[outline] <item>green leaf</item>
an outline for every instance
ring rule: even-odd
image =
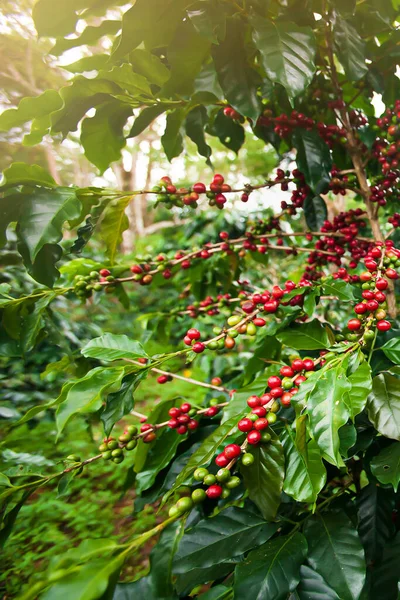
[[[51,190],[40,189],[29,196],[23,203],[23,205],[18,223],[18,235],[25,245],[28,251],[30,260],[34,263],[40,251],[44,245],[52,244],[56,244],[62,239],[63,233],[63,226],[66,221],[74,219],[80,215],[81,209],[81,204],[77,197],[74,188],[57,187],[59,188]]]
[[[127,119],[132,113],[131,107],[113,101],[105,104],[96,109],[96,114],[92,118],[87,117],[83,120],[80,139],[85,152],[85,156],[99,169],[101,174],[109,167],[111,163],[120,160],[121,156],[121,150],[125,146],[126,141],[122,131]]]
[[[123,380],[120,390],[119,390],[108,395],[104,408],[101,414],[101,418],[106,436],[110,434],[114,424],[130,412],[134,406],[134,398],[133,394],[141,381],[147,377],[148,373],[148,369],[141,369],[138,373],[134,373],[126,376]]]
[[[264,374],[255,379],[252,383],[236,390],[233,394],[229,402],[228,406],[224,408],[222,422],[224,422],[235,417],[244,416],[244,413],[248,413],[247,399],[249,396],[254,395],[260,396],[265,392],[267,385],[267,381],[268,377]]]
[[[62,105],[62,99],[57,91],[53,90],[47,90],[37,97],[28,97],[21,100],[17,108],[8,109],[0,115],[0,131],[7,131],[14,127],[18,127],[30,121],[35,118],[40,118],[60,109]]]
[[[145,77],[137,73],[133,72],[131,65],[125,63],[114,67],[110,71],[104,70],[100,71],[98,75],[99,79],[108,80],[117,83],[120,87],[128,92],[131,96],[136,97],[148,96],[153,97],[149,83]]]
[[[95,55],[85,56],[78,60],[73,63],[66,65],[62,65],[62,68],[72,73],[81,73],[88,72],[94,70],[98,70],[106,66],[109,56],[105,54],[93,54]]]
[[[23,259],[25,265],[30,275],[37,281],[49,287],[52,287],[59,276],[59,271],[55,266],[62,256],[62,249],[60,245],[56,244],[45,244],[39,251],[33,264],[30,258],[29,250],[26,244],[21,241],[18,244],[18,249]]]
[[[216,135],[224,146],[233,151],[238,153],[244,142],[245,138],[245,132],[243,127],[236,121],[224,115],[223,110],[220,110],[217,115],[212,126],[211,133]]]
[[[262,63],[268,77],[272,82],[281,84],[286,90],[289,98],[292,103],[294,98],[302,92],[311,83],[315,70],[315,60],[316,44],[313,32],[310,27],[301,27],[293,23],[285,21],[271,21],[254,14],[249,20],[253,28],[253,40],[261,55]]]
[[[217,585],[211,588],[206,592],[197,597],[200,599],[203,600],[233,600],[233,589],[225,586],[221,584],[222,585]]]
[[[211,0],[203,0],[194,4],[187,12],[190,19],[197,32],[212,43],[218,44],[220,39],[225,38],[226,26],[226,14],[220,10],[220,7]]]
[[[34,307],[32,311],[23,321],[23,327],[22,327],[20,339],[23,352],[29,352],[34,346],[39,333],[43,328],[45,323],[43,318],[43,314],[50,302],[52,302],[57,295],[57,293],[51,293],[45,295],[34,303]]]
[[[186,465],[178,476],[174,485],[166,497],[168,497],[178,488],[188,480],[190,479],[194,472],[198,467],[207,466],[224,443],[229,437],[237,433],[237,418],[233,417],[219,426],[211,435],[207,437],[195,453],[190,458]]]
[[[95,411],[99,409],[105,396],[109,393],[116,390],[120,387],[124,372],[124,367],[104,369],[106,368],[98,367],[90,371],[82,378],[71,384],[67,384],[68,388],[63,402],[59,405],[56,414],[56,421],[59,436],[73,415],[77,413],[82,414]]]
[[[308,323],[301,324],[297,323],[292,323],[289,327],[284,330],[279,332],[276,337],[282,343],[292,348],[300,350],[315,350],[323,348],[328,348],[330,345],[328,335],[325,327],[316,318],[314,320]]]
[[[157,598],[168,598],[174,596],[174,588],[171,581],[172,577],[172,568],[173,560],[184,531],[184,524],[181,519],[167,527],[162,533],[150,555],[150,574],[154,596]]]
[[[296,160],[298,167],[304,175],[306,181],[316,193],[319,188],[324,182],[328,181],[330,177],[329,173],[332,166],[332,161],[329,148],[316,131],[310,131],[303,129],[297,128],[293,135],[293,142],[297,152]]]
[[[169,161],[180,155],[183,150],[183,140],[181,130],[185,118],[187,113],[187,108],[179,108],[171,112],[167,115],[166,128],[161,138],[162,146]]]
[[[157,474],[168,466],[175,456],[179,444],[185,440],[185,436],[177,435],[175,431],[167,430],[159,437],[155,441],[148,453],[145,464],[136,477],[136,492],[140,494],[151,487],[155,481]]]
[[[220,85],[224,93],[226,99],[234,109],[238,111],[241,115],[248,117],[256,121],[260,113],[260,105],[257,93],[257,85],[259,82],[259,76],[249,65],[246,58],[246,51],[244,37],[245,33],[242,20],[236,17],[227,18],[227,24],[226,37],[218,46],[214,45],[212,48],[212,54]]]
[[[391,484],[396,492],[400,481],[400,442],[396,443],[393,443],[384,449],[376,456],[372,459],[370,465],[372,474],[377,478],[379,482],[386,485]]]
[[[349,414],[347,409],[343,400],[343,396],[351,387],[342,369],[338,367],[329,369],[319,378],[318,383],[311,392],[308,398],[307,413],[309,415],[310,429],[310,433],[318,445],[323,457],[330,463],[337,466],[342,466],[343,462],[339,453],[340,441],[338,431],[348,420]]]
[[[28,185],[53,188],[56,184],[52,176],[44,169],[38,165],[29,165],[22,162],[16,162],[3,171],[3,178],[0,187],[2,191],[10,187],[21,185]]]
[[[400,338],[394,337],[386,342],[381,348],[389,360],[396,364],[400,364]]]
[[[284,478],[285,460],[283,448],[281,442],[277,439],[273,439],[268,445],[256,446],[248,450],[252,453],[255,459],[252,465],[241,468],[244,483],[250,498],[256,505],[265,519],[270,520],[275,518],[281,499],[281,494],[283,487]]]
[[[348,283],[340,279],[324,282],[322,285],[322,291],[324,295],[330,295],[337,297],[341,301],[347,302],[355,300],[353,291],[353,287]]]
[[[373,571],[372,576],[372,584],[369,598],[375,600],[396,600],[398,596],[399,569],[398,568],[400,557],[400,533],[397,533],[396,537],[385,547],[381,562]]]
[[[101,336],[93,339],[82,348],[81,353],[84,357],[96,358],[100,360],[112,361],[126,358],[127,359],[135,359],[139,357],[143,357],[148,358],[148,356],[140,343],[134,340],[131,340],[128,336],[119,334],[106,333]]]
[[[208,120],[207,112],[204,106],[197,106],[196,108],[190,111],[186,118],[185,125],[185,130],[188,137],[196,144],[199,154],[207,158],[208,159],[211,155],[212,151],[209,145],[207,144],[205,139],[204,128]]]
[[[363,549],[356,530],[344,511],[332,513],[321,513],[317,516],[313,517],[306,522],[305,533],[309,548],[308,561],[312,568],[320,574],[342,600],[358,600],[365,581],[366,569]]]
[[[284,600],[289,593],[294,590],[300,579],[300,567],[307,554],[307,544],[304,537],[300,532],[293,535],[282,536],[268,542],[248,555],[244,562],[239,564],[235,570],[235,583],[234,587],[235,597],[241,600]]]
[[[59,0],[56,5],[50,0],[38,0],[35,4],[32,11],[32,17],[39,36],[57,37],[73,33],[77,19],[76,10],[82,7],[80,2],[76,0]]]
[[[167,81],[170,75],[170,71],[161,60],[160,58],[144,49],[136,49],[128,56],[134,72],[139,74],[146,78],[150,82],[160,87]]]
[[[181,574],[192,569],[205,568],[224,562],[229,559],[237,558],[245,552],[262,544],[272,537],[278,528],[277,524],[268,523],[255,512],[242,508],[230,507],[211,518],[203,519],[187,532],[186,531],[180,542],[178,550],[175,556],[173,570],[174,574]]]
[[[190,20],[186,19],[179,24],[175,33],[174,38],[169,45],[167,51],[167,57],[170,68],[170,75],[168,79],[160,92],[161,97],[169,97],[175,94],[188,95],[192,93],[194,85],[194,80],[210,50],[210,42],[202,36],[198,34]]]
[[[283,489],[285,493],[292,497],[299,502],[315,502],[326,481],[326,471],[321,458],[318,445],[311,439],[304,449],[297,446],[294,431],[287,425],[281,437],[282,442],[285,453],[285,477]]]
[[[132,199],[132,196],[125,196],[117,199],[109,203],[105,210],[100,229],[101,236],[107,247],[107,253],[111,265],[114,264],[116,255],[120,245],[122,242],[122,233],[127,230],[129,226],[129,221],[125,211]]]
[[[72,38],[57,39],[56,43],[50,51],[50,54],[58,56],[70,49],[84,45],[93,46],[91,45],[96,45],[99,39],[104,36],[116,35],[121,28],[121,21],[115,20],[104,20],[97,26],[86,26],[85,28],[79,36]],[[86,58],[94,58],[94,56],[89,57],[83,57]],[[103,57],[105,55],[98,55]]]
[[[323,223],[327,217],[327,207],[325,201],[319,195],[315,196],[308,195],[305,200],[303,207],[305,217],[307,225],[312,231],[319,231],[323,225]]]
[[[365,407],[369,393],[371,392],[372,384],[371,369],[368,362],[364,361],[359,366],[354,373],[348,376],[348,380],[351,384],[351,389],[342,397],[348,409],[350,417],[353,421],[358,414],[362,412]]]
[[[392,439],[400,440],[400,380],[386,373],[381,373],[373,379],[372,386],[372,391],[367,400],[367,411],[369,419],[376,429],[383,435]]]
[[[395,497],[392,490],[384,489],[374,483],[370,483],[362,489],[357,499],[358,517],[358,532],[364,547],[367,563],[380,561],[383,549],[387,541],[391,538],[395,531],[392,514],[395,504]]]
[[[328,585],[321,575],[306,565],[302,565],[300,569],[300,581],[299,585],[296,589],[296,597],[300,600],[340,600],[339,597],[333,589],[328,586]]]
[[[132,128],[127,137],[128,138],[137,136],[141,133],[160,115],[166,111],[168,107],[167,103],[159,103],[143,109],[140,113],[136,118],[133,124]]]
[[[334,41],[334,45],[335,51],[345,71],[347,77],[352,81],[358,81],[368,72],[368,68],[365,62],[365,45],[358,32],[348,21],[337,16],[333,27]]]

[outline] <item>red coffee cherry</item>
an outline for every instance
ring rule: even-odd
[[[206,191],[206,187],[204,183],[198,182],[199,183],[195,183],[192,188],[194,192],[198,193],[198,194],[207,192]]]
[[[270,394],[266,393],[267,394],[263,394],[260,398],[262,407],[263,406],[267,404],[272,400],[272,396]]]
[[[294,359],[296,360],[292,361],[291,366],[293,370],[293,371],[298,372],[304,369],[304,364],[303,360],[299,359]]]
[[[161,375],[157,378],[157,382],[160,384],[164,384],[169,381],[169,377],[166,375]]]
[[[196,353],[202,353],[205,349],[205,345],[201,342],[197,342],[192,346],[192,350]]]
[[[255,445],[259,443],[261,439],[261,434],[260,432],[256,430],[253,430],[248,433],[247,438],[248,443],[252,445]]]
[[[273,286],[272,291],[272,297],[277,300],[277,299],[281,299],[284,295],[284,290],[283,290],[278,286]]]
[[[391,329],[391,324],[389,321],[385,320],[381,320],[377,322],[376,326],[379,331],[383,332],[387,331]]]
[[[141,266],[135,264],[130,267],[131,272],[135,274],[139,274],[143,273],[143,270]]]
[[[199,422],[195,419],[190,419],[187,426],[189,430],[193,431],[197,429],[199,425]]]
[[[250,396],[247,400],[247,404],[250,408],[254,408],[260,406],[261,404],[261,400],[258,396],[252,395],[254,396]]]
[[[257,317],[253,319],[253,323],[258,327],[262,327],[266,325],[266,323],[265,319],[258,317]]]
[[[356,331],[360,329],[361,327],[361,321],[358,319],[350,319],[347,324],[347,328],[351,331]]]
[[[280,370],[280,374],[285,377],[289,377],[289,378],[294,376],[294,373],[293,369],[289,366],[282,366]]]
[[[183,424],[181,424],[176,430],[179,435],[182,435],[186,433],[187,431],[187,426]]]
[[[277,376],[270,376],[268,380],[268,386],[271,388],[276,388],[280,386],[281,386],[281,378]]]
[[[242,432],[248,432],[252,430],[253,428],[253,422],[248,418],[242,418],[238,423],[238,429]]]
[[[226,457],[231,460],[232,459],[238,457],[241,453],[241,449],[239,445],[235,444],[230,444],[225,447],[225,448],[223,452]]]
[[[176,407],[171,407],[173,408],[169,409],[168,413],[172,418],[176,418],[177,417],[181,414],[181,410],[180,409]]]
[[[226,457],[224,453],[219,453],[215,459],[215,464],[220,467],[224,468],[225,467],[229,464],[230,460],[228,457]]]
[[[224,182],[224,177],[220,174],[215,174],[213,178],[213,183],[217,185],[222,185]]]
[[[191,409],[191,404],[189,403],[183,403],[180,407],[180,411],[184,413],[188,413]]]
[[[382,278],[377,278],[377,279],[375,283],[377,289],[381,291],[386,290],[388,286],[388,283],[386,279]]]
[[[107,277],[111,275],[111,272],[107,269],[100,269],[99,274],[103,277]]]
[[[168,427],[172,429],[178,428],[179,424],[176,418],[171,418],[168,422]]]
[[[201,335],[199,331],[197,329],[193,328],[188,330],[186,336],[190,338],[192,340],[196,340],[200,339]]]
[[[254,428],[259,431],[261,431],[267,428],[269,423],[268,424],[268,420],[264,418],[261,418],[254,422]]]
[[[258,406],[253,409],[252,410],[252,414],[254,414],[261,418],[265,417],[266,413],[266,409],[262,406]]]
[[[210,406],[204,413],[204,415],[208,417],[214,417],[219,412],[219,408],[215,406]]]
[[[377,300],[375,299],[371,300],[368,300],[366,304],[368,311],[372,312],[378,309],[379,308],[379,304]]]
[[[381,291],[376,291],[374,295],[376,300],[380,303],[383,303],[386,299],[386,295],[385,293]]]
[[[215,386],[220,386],[222,383],[222,379],[219,377],[215,377],[211,379],[211,384]]]
[[[282,396],[284,392],[283,388],[281,387],[277,387],[272,389],[271,388],[270,394],[272,398],[276,399]]]
[[[354,312],[357,314],[362,314],[366,313],[368,309],[367,307],[367,303],[357,303],[354,308]]]
[[[307,371],[311,371],[315,369],[315,365],[313,360],[311,359],[304,359],[303,363],[304,365],[304,369]]]
[[[275,313],[277,310],[279,305],[277,301],[275,300],[269,300],[264,304],[264,308],[265,312],[270,313]]]
[[[290,406],[291,404],[292,393],[288,392],[285,392],[281,398],[280,401],[283,406]]]
[[[398,274],[394,269],[390,268],[388,269],[386,269],[385,273],[386,277],[387,277],[392,280],[396,280],[398,278]]]
[[[223,489],[220,485],[214,484],[209,487],[206,491],[208,498],[212,499],[216,499],[220,497],[222,495]]]

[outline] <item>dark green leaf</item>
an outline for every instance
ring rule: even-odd
[[[255,460],[252,465],[241,468],[242,476],[250,498],[256,505],[266,520],[271,520],[275,518],[281,499],[281,495],[284,479],[285,459],[282,444],[278,439],[274,439],[267,445],[256,446],[248,450],[254,455]]]
[[[368,72],[368,68],[365,62],[365,46],[357,30],[352,26],[348,20],[336,17],[333,30],[335,51],[345,71],[347,77],[352,81],[358,81]]]
[[[207,158],[208,159],[211,155],[211,149],[206,142],[204,132],[204,128],[208,120],[206,108],[202,106],[199,106],[190,111],[186,118],[185,127],[187,136],[196,144],[199,154]]]
[[[327,217],[327,209],[325,201],[319,196],[307,196],[304,202],[303,208],[307,225],[312,231],[318,231],[322,228],[323,223]]]
[[[186,437],[177,435],[175,431],[167,430],[161,436],[156,439],[147,456],[145,464],[136,477],[136,488],[138,495],[152,486],[158,473],[168,466],[175,456],[178,446]]]
[[[147,358],[148,356],[140,343],[134,340],[131,340],[128,336],[119,334],[106,333],[101,336],[93,339],[84,346],[81,352],[85,357],[95,358],[102,360],[110,361],[127,358],[128,359],[135,359],[139,357]]]
[[[285,477],[283,489],[290,496],[299,502],[314,502],[318,496],[326,481],[326,471],[321,458],[319,449],[316,443],[311,439],[305,447],[299,447],[296,443],[295,434],[293,430],[287,425],[281,437],[285,453]]]
[[[400,533],[397,533],[396,537],[385,547],[381,562],[373,571],[370,598],[374,600],[397,600],[398,596],[398,584],[400,577],[398,568],[400,557]]]
[[[225,40],[217,46],[213,45],[212,52],[214,62],[218,76],[218,80],[225,95],[226,99],[234,109],[238,111],[241,115],[249,117],[256,121],[260,113],[260,105],[257,94],[258,75],[248,64],[246,58],[243,23],[241,19],[235,17],[227,18],[227,28]]]
[[[332,161],[329,148],[316,131],[310,131],[298,128],[293,135],[293,143],[297,150],[296,160],[298,167],[304,175],[307,182],[315,192],[322,182],[329,180],[329,175],[332,165]]]
[[[294,323],[284,330],[279,332],[276,337],[282,343],[292,348],[300,350],[315,350],[329,347],[330,345],[327,332],[324,326],[316,318],[312,321],[304,324]]]
[[[341,301],[354,301],[354,297],[353,290],[352,286],[348,283],[340,279],[324,282],[322,285],[322,290],[323,294],[328,295],[332,295],[336,297]]]
[[[395,530],[392,515],[395,503],[395,497],[391,490],[381,488],[372,482],[363,488],[357,499],[358,513],[358,532],[364,547],[367,563],[379,561],[381,557],[384,546]]]
[[[299,585],[296,589],[296,597],[300,600],[340,600],[339,597],[333,589],[328,586],[328,585],[321,575],[306,565],[302,565],[300,569],[300,581]]]
[[[305,529],[305,534],[309,545],[308,561],[313,569],[318,572],[339,596],[342,600],[358,600],[365,581],[365,573],[366,569],[363,549],[357,533],[352,523],[343,511],[332,513],[322,513],[308,520]]]
[[[200,595],[198,599],[205,600],[232,600],[233,596],[233,589],[222,585],[218,585],[211,588],[206,592]]]
[[[394,337],[386,342],[381,348],[389,360],[396,364],[400,364],[400,338]]]
[[[121,419],[133,409],[134,405],[134,398],[133,394],[141,381],[146,377],[148,373],[147,369],[142,369],[136,373],[128,375],[123,379],[120,390],[117,391],[108,395],[104,408],[101,414],[101,418],[104,427],[105,435],[109,435],[115,423]]]
[[[238,565],[235,570],[235,598],[242,600],[282,600],[287,598],[288,593],[294,590],[300,579],[300,567],[307,554],[307,544],[303,535],[298,532],[293,535],[283,536],[268,542],[248,555],[244,562]]]
[[[160,58],[144,49],[136,49],[129,56],[134,73],[138,73],[144,77],[150,82],[160,87],[168,80],[170,73],[169,69],[165,65]]]
[[[372,386],[372,391],[367,400],[367,410],[369,419],[376,429],[383,435],[390,438],[400,440],[400,380],[386,373],[381,373],[373,379]]]
[[[370,465],[372,473],[382,484],[391,484],[396,492],[400,481],[400,442],[396,442],[383,449],[379,454],[372,459]]]
[[[150,555],[151,578],[154,594],[156,598],[167,598],[174,596],[174,589],[171,582],[172,574],[172,568],[173,560],[184,531],[184,525],[182,521],[178,521],[168,526],[162,533],[159,539],[153,549]]]
[[[138,135],[144,131],[157,117],[167,110],[168,104],[159,103],[149,107],[143,109],[134,122],[131,130],[127,137],[127,138],[134,137]]]
[[[104,212],[100,230],[102,238],[106,245],[108,255],[111,265],[114,264],[117,252],[122,241],[122,233],[127,230],[129,226],[129,220],[125,211],[132,199],[132,196],[124,196],[113,201],[108,204]]]
[[[183,140],[181,131],[187,112],[187,108],[178,108],[168,114],[167,118],[166,127],[161,139],[162,144],[166,155],[169,161],[180,155],[183,150]]]
[[[187,13],[193,25],[198,33],[211,42],[218,45],[219,40],[225,38],[226,22],[226,14],[221,10],[219,5],[211,0],[202,0],[191,6]]]
[[[238,557],[249,550],[266,542],[276,531],[278,527],[276,524],[267,524],[263,518],[252,511],[242,508],[230,507],[216,515],[215,517],[202,520],[185,534],[182,538],[175,556],[173,571],[177,574],[184,573],[189,570],[199,568],[205,568]]]
[[[320,377],[317,384],[311,392],[308,398],[307,409],[307,413],[309,417],[311,435],[315,440],[319,447],[323,457],[330,463],[340,467],[343,463],[339,451],[340,441],[338,431],[348,420],[349,414],[347,409],[343,400],[343,396],[351,387],[342,369],[338,367],[329,369]]]
[[[237,121],[225,116],[222,110],[218,112],[218,113],[214,121],[211,132],[216,135],[224,146],[237,153],[243,145],[245,138],[245,133],[244,129]]]
[[[314,34],[310,27],[300,27],[293,23],[285,21],[272,21],[255,15],[250,18],[250,22],[253,28],[253,40],[261,55],[263,65],[268,77],[272,82],[281,84],[286,90],[291,103],[311,82],[315,71],[315,58],[316,46]]]

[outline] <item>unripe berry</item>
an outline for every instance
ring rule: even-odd
[[[191,498],[194,503],[194,504],[198,504],[202,502],[206,499],[207,496],[205,491],[203,489],[199,488],[199,489],[194,490],[191,495]]]
[[[225,482],[229,480],[231,476],[229,469],[225,468],[220,468],[216,474],[216,478],[218,482]]]
[[[254,463],[254,456],[250,453],[245,453],[242,457],[241,461],[244,466],[249,466]]]
[[[204,468],[201,467],[197,469],[194,472],[193,476],[196,481],[203,481],[204,479],[208,474],[208,470]]]

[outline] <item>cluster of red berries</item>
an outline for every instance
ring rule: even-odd
[[[194,328],[190,328],[187,332],[185,336],[183,342],[184,340],[185,345],[191,346],[193,351],[196,353],[201,353],[205,350],[206,346],[201,342],[197,340],[200,340],[201,335],[200,331]]]
[[[236,121],[244,122],[244,120],[243,116],[230,106],[226,106],[223,110],[224,115],[229,118]]]
[[[199,425],[199,421],[191,417],[198,413],[195,409],[192,409],[191,404],[186,402],[179,407],[172,407],[169,411],[169,415],[171,418],[168,422],[168,427],[176,430],[179,435],[184,435],[188,430],[193,431],[197,429]]]
[[[351,319],[347,323],[348,330],[356,335],[355,332],[362,333],[365,340],[371,339],[375,336],[371,329],[374,325],[381,332],[387,331],[391,328],[391,324],[386,318],[386,295],[384,292],[388,287],[388,280],[397,280],[398,274],[394,267],[400,266],[400,251],[393,247],[393,242],[387,241],[385,247],[381,244],[377,244],[372,247],[365,258],[364,263],[367,270],[359,275],[362,283],[362,295],[363,301],[355,305],[354,312],[360,317]]]
[[[392,216],[388,218],[388,222],[395,228],[398,228],[400,225],[400,213],[395,212]]]
[[[331,171],[331,179],[329,183],[330,190],[336,195],[341,195],[345,196],[347,192],[347,189],[351,189],[351,184],[354,180],[354,175],[342,174],[335,164],[333,165]]]
[[[396,100],[394,108],[387,108],[383,116],[377,120],[377,126],[380,130],[379,135],[373,146],[373,154],[381,166],[382,172],[382,176],[375,178],[374,184],[371,188],[371,201],[383,206],[386,204],[388,199],[393,200],[399,200],[398,182],[400,175],[399,165],[400,161],[400,100]]]

